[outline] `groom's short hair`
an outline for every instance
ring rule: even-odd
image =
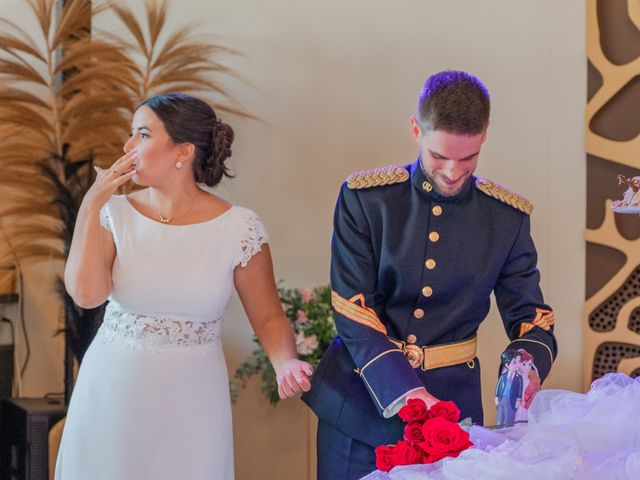
[[[464,71],[446,70],[430,76],[425,82],[420,92],[418,104],[418,120],[422,134],[428,130],[438,130],[456,134],[475,135],[483,132],[488,125],[490,112],[490,96],[488,90],[478,78]]]

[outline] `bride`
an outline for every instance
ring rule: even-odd
[[[109,300],[104,321],[85,355],[70,404],[55,470],[55,480],[170,480],[233,480],[233,443],[227,371],[220,340],[222,320],[235,286],[252,325],[275,370],[280,398],[291,397],[309,389],[310,365],[297,359],[293,332],[282,311],[275,284],[267,234],[255,212],[232,204],[199,188],[198,183],[214,186],[228,173],[225,161],[231,154],[232,128],[218,119],[208,103],[186,95],[170,94],[147,99],[134,114],[130,139],[124,147],[125,154],[106,170],[97,169],[97,177],[80,206],[64,277],[67,290],[79,307],[90,308]],[[129,195],[113,195],[128,180],[146,188]]]

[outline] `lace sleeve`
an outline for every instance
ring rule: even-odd
[[[260,251],[263,244],[268,243],[269,239],[265,228],[258,216],[255,213],[251,212],[245,217],[244,224],[244,229],[240,241],[241,253],[238,265],[245,267],[253,256]]]
[[[102,227],[106,229],[110,232],[112,233],[111,220],[107,205],[106,203],[100,210],[100,223]]]

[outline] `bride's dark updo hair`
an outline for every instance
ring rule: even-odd
[[[234,132],[229,125],[219,120],[210,105],[199,99],[185,94],[175,93],[169,93],[148,98],[138,106],[148,106],[162,122],[169,136],[174,144],[190,143],[195,146],[195,152],[192,164],[196,182],[205,184],[212,187],[218,184],[223,176],[232,177],[225,163],[226,159],[232,155],[231,147],[234,137]]]

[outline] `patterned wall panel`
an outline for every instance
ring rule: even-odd
[[[640,175],[640,0],[587,0],[587,86],[588,98],[585,123],[587,164],[587,268],[584,343],[584,387],[607,372],[620,371],[633,376],[640,376],[640,216],[615,214],[609,207],[612,200],[621,198],[625,187],[617,185],[617,174],[629,177]]]

